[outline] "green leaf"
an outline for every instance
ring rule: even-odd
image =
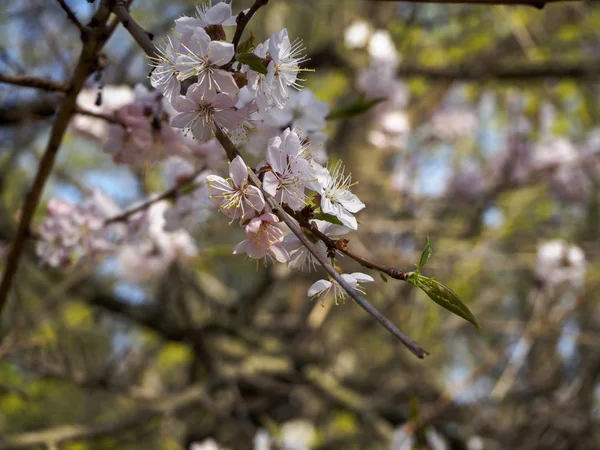
[[[387,278],[383,272],[379,272],[379,274],[383,281],[386,282],[388,281]]]
[[[253,33],[251,32],[249,37],[245,40],[239,43],[237,47],[237,53],[242,54],[252,53],[254,51],[255,47],[255,37]]]
[[[363,94],[359,98],[348,104],[335,109],[327,116],[327,120],[336,120],[354,117],[365,113],[376,105],[388,99],[383,97],[367,100]]]
[[[236,55],[236,60],[241,63],[249,66],[250,69],[256,72],[263,74],[267,74],[267,69],[264,64],[265,60],[257,55],[253,53],[243,53]]]
[[[314,214],[313,218],[316,219],[326,221],[330,223],[343,226],[343,223],[336,217],[332,215],[326,213],[320,212]]]
[[[475,317],[469,309],[451,289],[443,284],[433,279],[421,275],[417,272],[412,272],[407,281],[423,290],[432,300],[444,308],[453,313],[466,320],[475,326],[479,331],[480,327]]]
[[[419,271],[425,266],[429,259],[432,253],[432,249],[430,241],[428,235],[426,237],[426,244],[424,249],[421,255],[419,263],[417,269],[417,271]]]

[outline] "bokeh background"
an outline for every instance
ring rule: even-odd
[[[331,161],[344,160],[358,184],[353,189],[368,207],[359,214],[360,229],[349,236],[353,249],[375,261],[411,270],[429,234],[434,253],[424,272],[450,286],[473,311],[483,328],[479,332],[404,282],[379,280],[368,286],[368,299],[432,355],[419,361],[354,303],[311,302],[305,291],[321,275],[256,263],[230,253],[244,233],[219,213],[206,217],[194,238],[199,251],[195,258],[172,258],[150,277],[136,277],[145,261],[127,272],[115,255],[60,271],[39,264],[33,244],[25,254],[0,329],[0,448],[95,449],[393,449],[599,449],[600,310],[598,305],[600,232],[600,8],[594,1],[551,4],[542,9],[524,6],[476,6],[342,0],[271,0],[248,25],[258,42],[287,26],[290,36],[304,39],[313,72],[304,72],[305,85],[334,110],[360,98],[386,97],[385,101],[361,115],[328,121],[326,147]],[[0,235],[5,253],[16,228],[20,207],[45,146],[60,95],[0,83]],[[58,81],[67,81],[80,50],[79,34],[55,0],[4,0],[0,13],[0,73],[33,75]],[[85,123],[74,124],[63,145],[43,202],[55,196],[79,203],[95,186],[125,207],[165,188],[160,165],[136,172],[114,163]],[[100,76],[90,79],[82,101],[92,102],[103,85],[106,99],[130,95],[128,87],[147,82],[148,60],[123,28],[118,30],[105,47],[106,65]],[[182,13],[193,14],[192,1],[134,1],[131,15],[159,39]],[[68,2],[84,23],[97,5],[77,0]],[[372,72],[382,68],[395,75],[381,84]],[[340,263],[350,272],[359,267],[345,257]],[[234,13],[252,3],[240,0],[233,3]],[[44,218],[43,204],[35,223]]]

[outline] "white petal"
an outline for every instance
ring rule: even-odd
[[[350,275],[355,278],[355,280],[359,283],[374,282],[374,279],[370,276],[366,274],[358,272],[354,273]]]
[[[208,47],[208,54],[209,62],[218,66],[222,66],[228,63],[233,57],[235,52],[233,44],[227,42],[217,41],[211,41]]]
[[[307,296],[311,297],[323,292],[331,288],[332,284],[330,281],[321,279],[323,280],[319,280],[312,285],[309,289],[307,293]]]

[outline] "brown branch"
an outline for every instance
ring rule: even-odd
[[[401,66],[397,71],[398,77],[422,77],[434,80],[446,80],[451,81],[455,80],[466,81],[496,80],[507,81],[535,81],[541,78],[551,79],[555,78],[578,79],[597,77],[600,73],[600,61],[593,61],[587,62],[583,61],[578,63],[568,62],[550,62],[533,64],[529,63],[516,66],[491,65],[466,67],[435,67]]]
[[[96,68],[98,53],[109,36],[105,34],[105,27],[110,15],[110,10],[107,5],[107,0],[103,0],[84,34],[84,43],[80,57],[71,80],[69,89],[58,110],[47,147],[40,161],[37,173],[32,186],[23,204],[20,222],[8,256],[2,280],[0,284],[0,314],[5,305],[18,267],[19,261],[29,234],[32,220],[42,195],[45,184],[52,171],[57,153],[72,116],[76,110],[76,98],[83,87],[88,77]]]
[[[411,272],[401,270],[387,265],[376,263],[352,251],[348,247],[348,239],[339,239],[335,240],[323,233],[305,217],[300,212],[294,211],[286,205],[282,206],[288,214],[295,218],[302,227],[308,230],[318,238],[326,245],[328,249],[340,252],[348,256],[353,259],[364,267],[381,272],[395,279],[406,281]]]
[[[75,112],[77,114],[95,118],[101,119],[113,124],[120,125],[125,127],[126,126],[118,117],[87,110],[83,108],[77,106]]]
[[[245,28],[248,23],[259,8],[267,4],[269,0],[255,0],[254,4],[251,7],[247,13],[241,12],[238,15],[236,19],[237,25],[232,42],[236,51],[237,47],[240,41]]]
[[[35,77],[22,75],[14,75],[12,76],[0,73],[0,83],[12,84],[17,86],[33,88],[51,92],[67,92],[68,86],[62,83]]]
[[[84,28],[83,26],[69,6],[65,1],[66,0],[57,0],[61,7],[65,12],[68,18],[79,30],[82,34],[84,32]]]
[[[134,39],[150,58],[156,57],[157,53],[154,44],[152,43],[153,35],[142,28],[136,21],[132,19],[128,11],[127,5],[124,0],[119,0],[114,5],[112,9],[114,13],[127,31],[131,34]]]
[[[127,210],[120,214],[106,220],[104,225],[107,225],[118,222],[126,221],[131,216],[147,209],[155,203],[164,200],[177,198],[181,192],[185,190],[194,183],[197,176],[204,168],[197,170],[190,176],[188,181],[175,186],[154,197],[149,199],[142,203],[132,208]]]
[[[276,202],[270,195],[263,190],[263,194],[268,204],[281,221],[285,223],[324,268],[332,279],[337,283],[348,293],[350,297],[374,318],[416,356],[422,359],[429,354],[426,350],[421,347],[400,330],[386,317],[374,307],[351,286],[345,281],[337,271],[329,262],[325,256],[319,252],[317,248],[303,232],[293,218],[285,212],[283,207]],[[242,156],[228,136],[220,129],[216,128],[215,132],[217,140],[221,143],[225,150],[229,159],[232,160],[237,156]],[[254,184],[262,190],[262,184],[256,175],[253,171],[249,171],[248,175],[253,184]]]

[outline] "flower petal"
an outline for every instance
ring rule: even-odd
[[[227,42],[217,41],[211,41],[207,49],[208,59],[209,63],[219,66],[222,66],[228,63],[233,57],[235,52],[233,44]]]
[[[279,181],[273,172],[267,172],[264,176],[263,183],[262,187],[269,195],[274,196],[276,195],[279,185]]]
[[[319,280],[312,285],[309,289],[307,293],[307,296],[311,297],[322,293],[327,290],[331,288],[332,284],[330,281],[322,279],[323,280]]]
[[[229,173],[236,187],[241,188],[247,184],[248,176],[248,169],[244,161],[240,156],[236,156],[230,164]]]
[[[350,275],[359,283],[374,282],[374,279],[370,276],[366,274],[358,272],[354,273]]]

